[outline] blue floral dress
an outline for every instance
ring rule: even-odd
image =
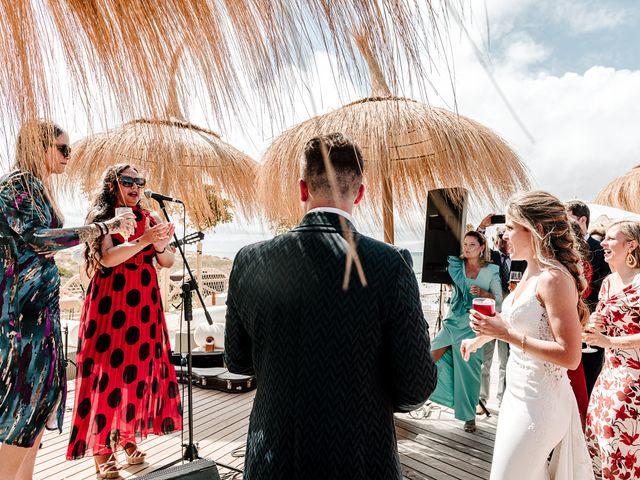
[[[61,430],[66,390],[66,382],[59,316],[59,274],[54,260],[38,254],[36,250],[54,251],[77,245],[79,241],[77,231],[68,228],[58,236],[51,236],[51,229],[62,226],[45,194],[42,182],[30,173],[14,171],[0,179],[0,442],[22,447],[30,447],[44,426]]]

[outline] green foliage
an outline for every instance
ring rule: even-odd
[[[213,228],[219,224],[228,223],[233,220],[233,215],[232,211],[233,203],[229,200],[220,197],[219,189],[218,189],[212,185],[204,185],[205,190],[207,195],[207,199],[210,207],[213,212],[213,216],[204,220],[200,226],[200,230],[207,230]]]

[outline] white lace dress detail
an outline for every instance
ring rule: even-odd
[[[517,346],[511,345],[506,374],[506,388],[500,411],[491,474],[491,480],[515,479],[522,480],[553,480],[594,479],[591,464],[582,429],[577,406],[565,369],[555,364],[536,359]],[[536,296],[537,279],[529,283],[514,302],[513,295],[508,296],[503,305],[503,318],[511,324],[516,331],[530,338],[553,340],[553,333],[549,324],[546,311]],[[552,451],[552,459],[547,461]]]

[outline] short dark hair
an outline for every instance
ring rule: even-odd
[[[578,200],[572,200],[565,203],[566,210],[575,216],[579,218],[584,216],[587,220],[586,225],[588,228],[590,221],[590,210],[586,203],[582,201]]]
[[[344,196],[350,193],[354,193],[361,184],[364,168],[364,160],[361,152],[357,145],[341,133],[334,133],[315,137],[308,141],[305,146],[301,172],[302,178],[307,184],[310,190],[314,192],[323,191],[329,193],[331,189],[323,157],[323,149],[326,149],[326,153],[335,173],[340,196]]]

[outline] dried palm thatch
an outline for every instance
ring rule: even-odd
[[[61,81],[68,75],[75,97],[91,118],[160,118],[167,99],[168,72],[176,45],[184,45],[185,54],[184,77],[192,84],[204,85],[213,114],[218,121],[229,117],[230,112],[249,111],[255,100],[267,106],[272,116],[288,103],[296,92],[292,65],[306,71],[314,52],[322,50],[334,53],[337,59],[337,74],[356,82],[365,74],[349,39],[354,26],[363,26],[377,46],[377,54],[393,86],[402,76],[404,67],[415,84],[420,85],[425,77],[424,53],[443,46],[450,2],[416,2],[408,0],[268,0],[63,0],[34,2],[30,0],[0,0],[3,17],[0,27],[0,116],[7,138],[13,138],[20,124],[37,117],[50,118]],[[405,59],[401,69],[397,58]]]
[[[640,165],[637,165],[625,174],[611,181],[598,192],[594,201],[598,204],[605,205],[640,214]]]
[[[250,217],[253,211],[257,163],[246,155],[225,142],[214,132],[179,119],[163,120],[138,119],[127,123],[112,131],[86,137],[73,145],[73,154],[67,168],[67,187],[80,185],[83,191],[88,194],[100,186],[103,173],[107,167],[117,163],[131,163],[147,176],[149,188],[183,200],[192,223],[200,229],[211,225],[211,220],[219,215],[220,205],[212,204],[207,185],[212,184],[218,191],[220,196],[231,200],[236,211]]]
[[[370,40],[360,35],[356,40],[369,65],[374,95],[349,104],[332,112],[312,118],[286,131],[275,140],[266,152],[259,177],[259,195],[268,217],[273,222],[294,224],[300,219],[302,212],[297,193],[297,182],[300,175],[300,161],[307,141],[318,135],[340,132],[349,137],[359,145],[365,159],[364,181],[367,187],[367,195],[361,205],[371,211],[375,224],[383,223],[386,242],[393,242],[393,206],[406,221],[416,209],[424,209],[428,191],[435,188],[462,187],[469,189],[478,199],[495,205],[504,201],[515,192],[529,186],[527,170],[513,150],[497,135],[486,127],[466,117],[438,108],[434,108],[410,99],[392,96],[380,70],[368,47]]]

